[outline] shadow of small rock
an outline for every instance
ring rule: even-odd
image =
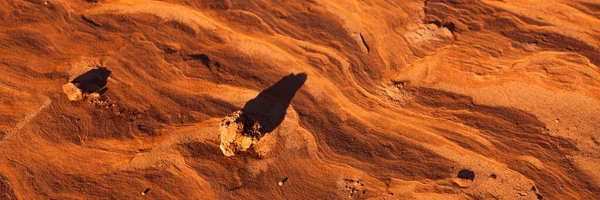
[[[93,69],[82,74],[78,76],[70,82],[78,86],[79,89],[86,93],[91,93],[95,92],[102,93],[106,91],[105,87],[107,83],[108,78],[112,72],[104,67],[98,67],[100,68]]]
[[[297,91],[300,89],[307,79],[307,75],[303,72],[298,74],[291,74],[283,78],[268,88],[264,90],[256,97],[246,103],[242,110],[246,113],[255,117],[263,128],[265,133],[272,132],[275,128],[279,126],[285,117],[286,111]]]

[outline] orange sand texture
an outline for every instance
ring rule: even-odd
[[[1,0],[0,8],[0,199],[450,199],[600,199],[600,1],[590,0],[216,0],[189,1],[101,0],[94,2],[79,0]],[[242,154],[225,157],[219,147],[219,125],[224,117],[249,105],[265,119],[263,127],[274,127],[251,147],[260,155]],[[69,101],[60,87],[99,66],[110,71],[100,100]],[[284,77],[300,75],[307,79],[294,90],[285,85]],[[272,97],[283,92],[291,99]]]

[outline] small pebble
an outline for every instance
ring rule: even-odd
[[[288,177],[285,177],[283,180],[278,183],[280,187],[281,186],[288,180]]]
[[[143,195],[147,194],[150,190],[150,188],[148,188],[141,193]]]

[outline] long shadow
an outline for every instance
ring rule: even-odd
[[[82,74],[77,77],[73,80],[71,82],[84,92],[89,93],[97,92],[101,94],[106,92],[107,88],[105,88],[108,78],[112,72],[106,68],[100,67],[102,68],[93,69]]]
[[[272,131],[281,124],[286,114],[287,109],[296,92],[300,89],[307,79],[307,75],[303,72],[298,74],[291,74],[284,77],[273,85],[259,93],[259,95],[246,103],[242,111],[251,115],[259,122],[263,129],[264,133],[268,133]]]

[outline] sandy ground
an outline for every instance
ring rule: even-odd
[[[442,199],[600,199],[600,20],[600,2],[593,0],[373,0],[257,1],[229,0],[183,1],[100,0],[96,2],[60,0],[0,1],[0,199]],[[243,154],[225,158],[219,147],[219,123],[225,116],[251,105],[256,113],[263,111],[269,132],[253,147],[261,156]],[[102,103],[68,100],[60,87],[96,67],[108,69]],[[287,75],[304,73],[307,80],[292,90],[283,79]],[[272,96],[284,93],[285,101]]]

